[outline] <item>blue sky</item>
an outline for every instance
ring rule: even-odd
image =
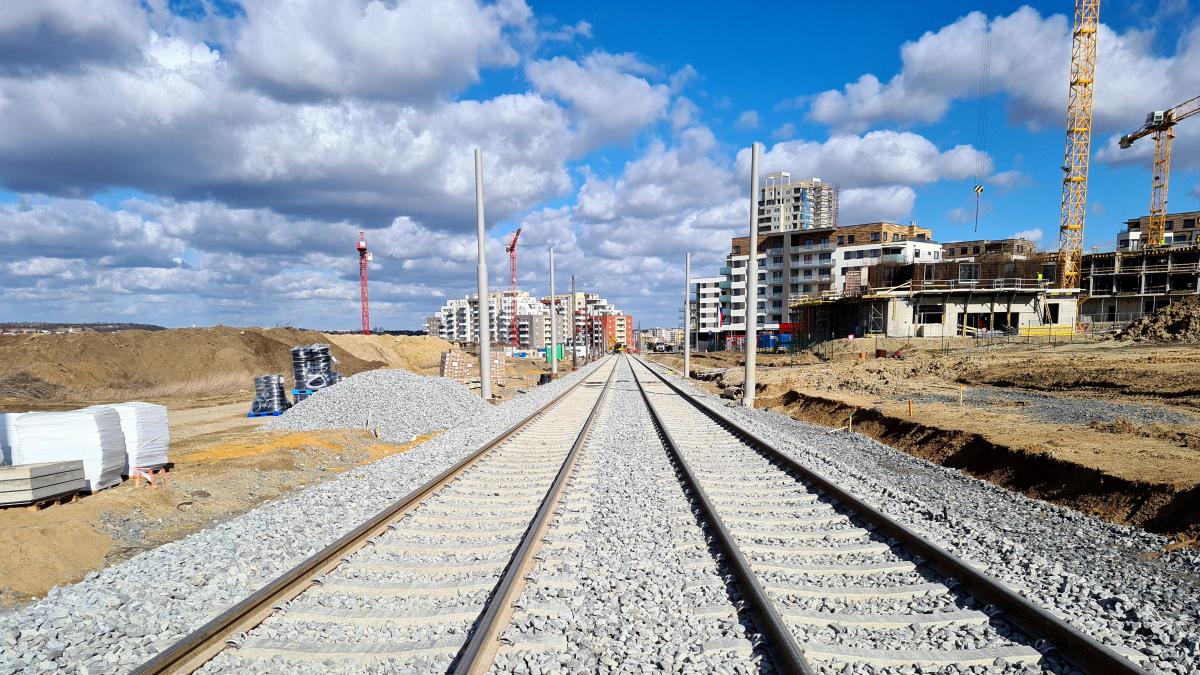
[[[547,281],[546,248],[556,247],[561,279],[571,273],[649,325],[676,322],[684,251],[693,251],[693,273],[712,273],[747,219],[747,146],[764,142],[766,168],[819,176],[842,186],[842,223],[889,219],[931,226],[939,240],[1024,234],[1056,247],[1069,45],[1069,3],[863,3],[851,17],[842,5],[791,3],[764,11],[733,3],[595,3],[447,0],[287,2],[280,0],[106,0],[84,15],[65,3],[16,0],[0,18],[0,310],[0,320],[125,320],[164,324],[299,325],[350,329],[357,324],[355,239],[362,228],[377,256],[371,271],[374,323],[385,328],[414,328],[445,299],[470,293],[474,277],[471,148],[486,153],[491,285],[507,286],[504,236],[522,225],[521,288],[543,294]],[[1146,213],[1149,198],[1149,147],[1116,150],[1115,137],[1138,126],[1145,113],[1200,94],[1200,27],[1196,1],[1108,2],[1103,10],[1086,244],[1110,250],[1123,220]],[[1200,122],[1178,127],[1170,210],[1200,209]],[[984,44],[991,48],[986,124],[981,126],[979,88]],[[981,165],[986,188],[979,233],[974,233],[974,182]]]

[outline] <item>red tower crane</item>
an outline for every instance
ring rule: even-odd
[[[511,301],[510,324],[510,342],[513,347],[519,347],[519,323],[517,317],[518,304],[517,255],[517,243],[523,228],[519,227],[510,237],[505,249],[510,259],[510,287]]]
[[[371,333],[368,302],[368,262],[373,259],[373,255],[367,248],[365,241],[365,232],[360,231],[360,236],[357,246],[360,262],[360,291],[361,313],[361,330],[362,334],[366,335]]]

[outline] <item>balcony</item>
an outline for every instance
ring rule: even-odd
[[[889,263],[904,264],[912,262],[906,254],[888,254],[880,256],[879,262],[885,264]]]
[[[719,269],[719,276],[728,276],[732,273],[732,268],[728,266],[724,266]]]
[[[728,290],[731,286],[730,280],[726,279],[718,282],[718,287],[721,289]]]

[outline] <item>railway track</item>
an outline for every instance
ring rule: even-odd
[[[678,387],[642,361],[634,359],[637,383],[660,433],[745,600],[777,671],[785,674],[838,670],[846,664],[891,670],[903,668],[1019,668],[1039,665],[1054,672],[1143,673],[1137,665],[1076,629],[812,471]],[[716,606],[712,614],[730,613],[729,606]]]
[[[325,663],[357,663],[413,672],[479,673],[488,669],[497,648],[496,636],[507,621],[533,556],[541,545],[549,521],[607,391],[617,358],[597,367],[567,391],[454,466],[138,668],[135,673],[224,672],[280,672],[308,663],[319,670]]]

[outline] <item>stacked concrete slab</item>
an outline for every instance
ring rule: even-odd
[[[75,461],[47,462],[0,467],[0,506],[27,504],[80,492],[87,487],[82,460]]]
[[[480,382],[478,359],[459,350],[452,350],[442,353],[441,360],[440,375],[461,384],[476,383]],[[505,357],[502,350],[492,351],[491,358],[491,378],[493,386],[505,386]]]

